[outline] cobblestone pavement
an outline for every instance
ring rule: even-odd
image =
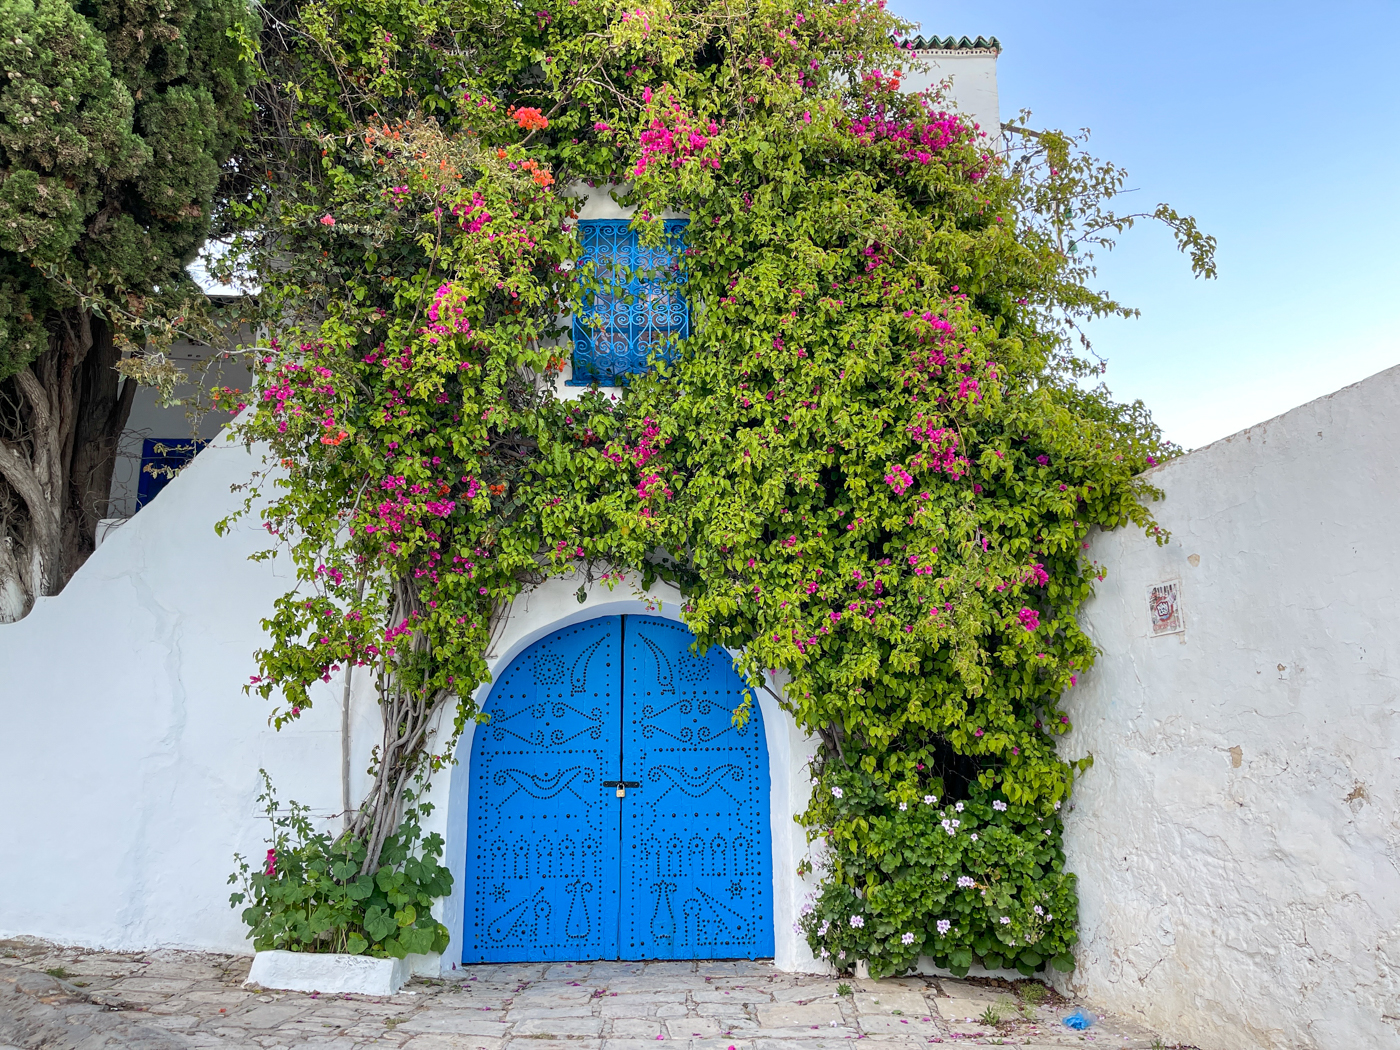
[[[135,1048],[142,1050],[251,1047],[351,1050],[368,1046],[418,1050],[663,1050],[659,1043],[681,1050],[853,1050],[858,1040],[869,1050],[927,1050],[930,1044],[998,1045],[1033,1050],[1072,1046],[1145,1049],[1155,1045],[1152,1033],[1112,1017],[1102,1017],[1085,1034],[1068,1030],[1060,1020],[1078,1006],[1033,983],[912,977],[871,981],[782,973],[763,961],[484,965],[464,967],[445,980],[414,979],[400,994],[388,997],[282,992],[243,987],[250,957],[184,952],[114,953],[62,948],[35,940],[0,941],[0,1049]]]

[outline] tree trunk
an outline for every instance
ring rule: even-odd
[[[120,437],[129,418],[137,383],[121,377],[115,368],[122,355],[114,344],[110,328],[100,320],[93,320],[93,344],[81,371],[81,390],[69,471],[69,498],[64,521],[64,551],[66,578],[71,577],[95,549],[97,527],[100,520],[108,516],[110,492]]]
[[[25,616],[37,598],[57,594],[94,549],[97,522],[106,512],[118,441],[129,415],[136,385],[112,369],[119,357],[106,324],[89,311],[69,310],[55,317],[48,349],[27,367],[0,384],[0,623]]]

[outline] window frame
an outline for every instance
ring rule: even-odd
[[[664,239],[659,247],[642,246],[639,232],[630,228],[631,218],[578,220],[579,233],[583,246],[579,269],[593,263],[595,276],[600,260],[614,260],[618,281],[606,281],[596,276],[597,288],[585,290],[583,303],[573,316],[572,375],[566,386],[620,386],[629,375],[645,374],[659,348],[661,361],[674,361],[676,343],[690,335],[690,307],[684,288],[684,235],[689,219],[663,219]]]

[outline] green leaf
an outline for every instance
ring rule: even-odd
[[[408,948],[402,942],[402,934],[400,936],[383,941],[379,946],[385,953],[389,957],[401,959],[406,957],[410,953]]]
[[[392,935],[398,927],[393,915],[386,909],[371,905],[366,911],[363,926],[370,938],[376,942],[383,941]]]
[[[361,875],[352,882],[346,884],[346,893],[351,899],[357,901],[362,901],[368,898],[374,891],[374,882],[368,875]]]

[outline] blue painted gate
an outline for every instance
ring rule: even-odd
[[[694,637],[683,625],[651,616],[604,617],[562,629],[536,643],[515,659],[494,685],[485,707],[492,719],[475,732],[471,757],[462,962],[615,959],[761,958],[773,955],[767,752],[757,703],[746,727],[734,727],[731,716],[747,690],[721,648],[698,657],[689,650]]]

